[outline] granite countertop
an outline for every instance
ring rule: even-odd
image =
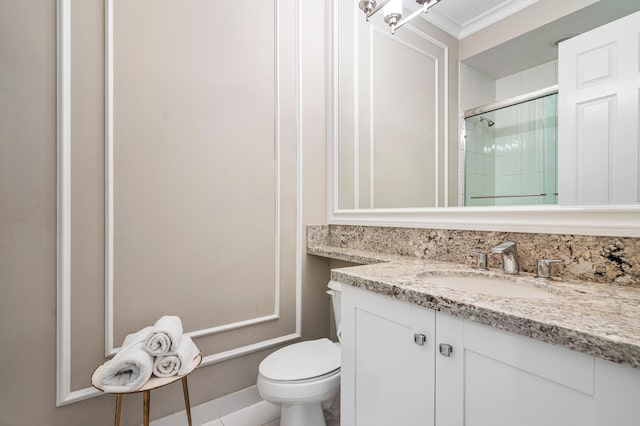
[[[342,283],[367,289],[371,291],[503,330],[557,345],[608,360],[640,368],[640,289],[607,284],[560,281],[539,282],[533,279],[533,275],[524,273],[517,277],[504,275],[500,269],[481,273],[465,265],[381,253],[320,245],[308,248],[309,254],[349,261],[364,265],[331,270],[331,278]],[[489,279],[504,278],[518,281],[522,284],[538,287],[550,293],[550,297],[538,298],[508,298],[452,289],[430,283],[429,274],[440,275],[469,276],[480,275]]]

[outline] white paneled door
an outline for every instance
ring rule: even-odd
[[[565,205],[634,204],[640,201],[640,178],[639,174],[640,158],[639,142],[640,94],[640,11],[561,43],[559,54],[559,143],[558,148],[559,162],[559,203]]]

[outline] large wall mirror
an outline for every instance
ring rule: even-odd
[[[629,235],[639,235],[640,193],[638,134],[638,87],[629,91],[636,97],[627,101],[635,104],[635,130],[623,145],[615,146],[612,135],[619,124],[613,118],[620,104],[613,101],[603,104],[585,101],[583,92],[563,88],[581,86],[577,81],[586,74],[594,82],[604,81],[616,66],[612,61],[622,52],[602,50],[599,42],[584,41],[568,50],[563,41],[640,10],[637,0],[586,1],[575,11],[553,18],[534,29],[492,45],[468,48],[469,41],[436,22],[428,24],[429,14],[423,15],[392,35],[380,15],[366,22],[357,1],[333,1],[333,62],[331,144],[333,167],[330,180],[330,222],[407,224],[442,227]],[[471,22],[475,21],[473,0],[443,0],[432,9],[440,16],[461,17]],[[578,114],[577,122],[562,122],[563,114]],[[404,1],[408,13],[414,1]],[[558,60],[563,48],[568,59]],[[569,126],[578,136],[566,133]],[[510,20],[517,25],[517,12]],[[472,42],[481,43],[484,34]],[[500,5],[512,2],[495,0]],[[597,95],[606,98],[609,92]],[[571,137],[581,143],[569,142]]]

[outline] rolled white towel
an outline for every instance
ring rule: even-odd
[[[180,318],[177,316],[164,316],[156,321],[150,334],[147,338],[144,346],[146,351],[153,356],[160,356],[168,353],[177,351],[183,332],[182,324]]]
[[[186,373],[193,359],[199,354],[199,350],[192,340],[189,336],[183,335],[182,337],[177,351],[156,357],[153,364],[153,374],[158,377],[170,377],[176,375],[182,375]]]
[[[137,332],[127,335],[125,338],[121,348],[116,354],[111,361],[106,364],[101,379],[101,385],[104,392],[117,393],[132,392],[143,386],[151,376],[153,369],[153,357],[144,350],[145,341],[153,327],[147,327]]]

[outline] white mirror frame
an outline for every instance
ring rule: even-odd
[[[442,229],[538,233],[633,237],[640,237],[640,205],[563,206],[555,205],[533,206],[475,207],[410,208],[385,209],[338,209],[338,150],[333,148],[338,139],[337,131],[338,115],[337,95],[338,85],[335,78],[338,74],[336,57],[337,51],[334,44],[336,27],[333,1],[328,3],[328,33],[327,44],[328,48],[327,103],[327,220],[329,224],[407,227]]]

